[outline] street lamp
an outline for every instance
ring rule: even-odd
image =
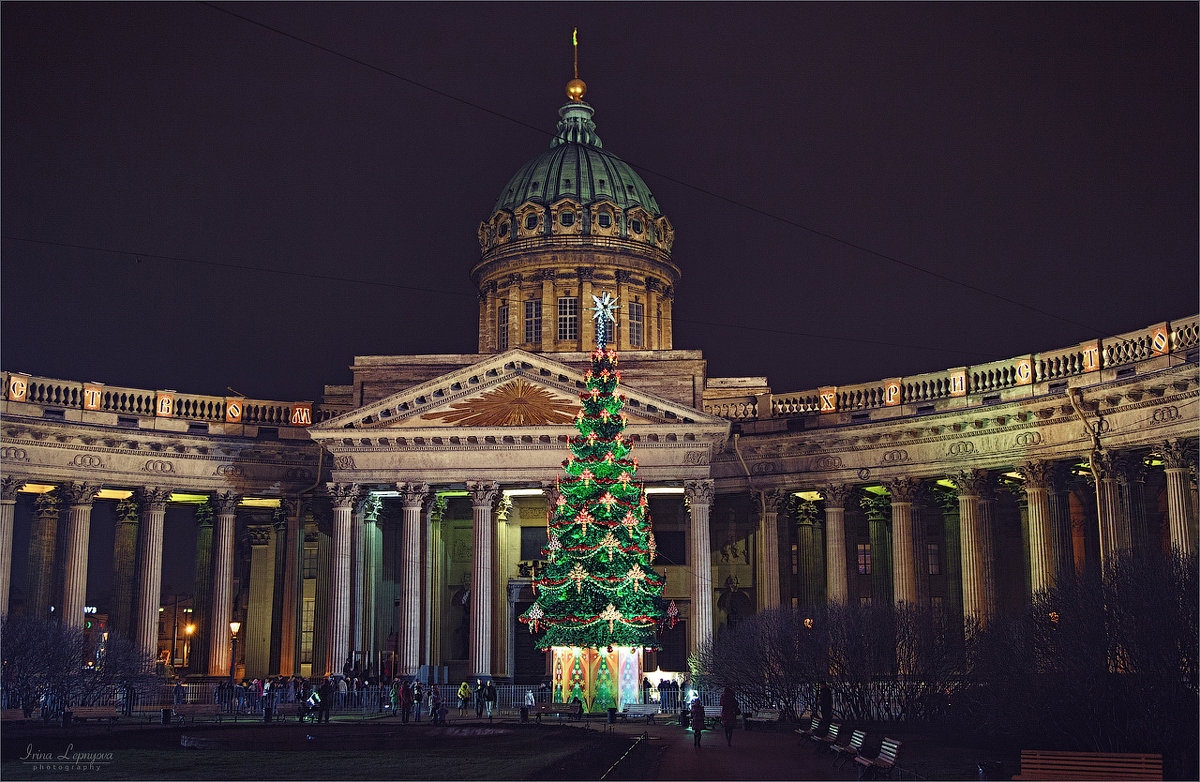
[[[237,638],[237,634],[241,627],[241,623],[237,621],[231,621],[229,625],[232,635],[232,648],[230,664],[230,670],[229,674],[231,687],[236,686],[235,677],[236,656]]]
[[[188,668],[190,661],[190,648],[191,638],[195,628],[195,624],[189,624],[185,626],[185,631],[186,637],[184,651],[184,659],[183,668]]]

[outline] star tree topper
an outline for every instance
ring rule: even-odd
[[[616,315],[615,310],[621,308],[616,304],[617,299],[606,291],[600,296],[592,295],[595,306],[591,308],[596,325],[597,350],[604,351],[607,340],[607,325],[609,321],[616,322]]]

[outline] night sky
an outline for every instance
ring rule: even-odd
[[[579,26],[580,68],[604,146],[636,167],[677,229],[673,258],[683,272],[676,299],[675,348],[704,350],[711,376],[763,376],[778,393],[913,374],[1051,349],[1193,314],[1198,311],[1197,4],[370,4],[5,3],[1,6],[2,368],[131,387],[279,399],[315,399],[325,383],[347,383],[354,355],[475,352],[478,302],[467,275],[479,255],[475,231],[512,173],[548,144],[571,72],[571,28]]]

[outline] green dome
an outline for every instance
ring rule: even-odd
[[[586,103],[574,102],[562,106],[556,134],[547,151],[532,159],[519,169],[505,187],[492,210],[493,214],[503,209],[511,211],[529,201],[547,206],[569,197],[584,206],[603,200],[612,201],[621,211],[634,206],[641,206],[656,217],[661,215],[658,205],[645,182],[629,165],[616,156],[604,150],[591,117],[594,109]]]

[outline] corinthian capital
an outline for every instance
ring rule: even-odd
[[[327,483],[326,486],[328,494],[335,508],[353,508],[359,494],[359,485],[352,483]]]
[[[961,471],[947,476],[957,489],[959,497],[970,496],[980,496],[989,492],[993,479],[989,472],[985,470],[973,468],[969,470]]]
[[[23,479],[19,479],[12,476],[4,476],[0,478],[0,500],[7,501],[15,501],[18,492],[25,482]]]
[[[708,479],[685,481],[684,487],[685,491],[685,497],[689,504],[704,504],[711,505],[713,501],[715,489],[713,480]]]
[[[499,484],[494,481],[466,481],[467,490],[472,498],[473,507],[487,507],[491,508],[495,503],[499,496],[500,490]]]
[[[1023,480],[1023,487],[1026,492],[1032,489],[1049,489],[1056,478],[1056,469],[1053,462],[1045,461],[1030,461],[1016,467],[1016,471]]]
[[[918,498],[922,490],[922,484],[919,479],[904,477],[899,477],[884,484],[893,503],[914,503]]]
[[[1196,462],[1196,443],[1181,439],[1166,440],[1157,450],[1163,461],[1165,469],[1187,469]]]
[[[91,506],[99,489],[100,485],[76,482],[64,485],[61,489],[62,496],[67,505],[72,506]]]
[[[826,508],[845,508],[847,501],[852,497],[854,490],[854,486],[847,484],[840,484],[834,485],[832,484],[821,487],[819,491],[825,503]]]
[[[170,489],[162,487],[152,486],[147,486],[138,489],[139,504],[144,512],[159,512],[164,511],[172,493]]]
[[[429,483],[405,483],[401,482],[396,484],[397,491],[399,492],[401,498],[402,506],[409,509],[420,509],[426,502],[431,489]]]
[[[762,491],[764,506],[767,513],[778,513],[785,509],[789,497],[788,493],[776,488],[773,488]]]
[[[230,515],[235,514],[240,498],[235,492],[216,492],[212,498],[214,506],[218,515]]]

